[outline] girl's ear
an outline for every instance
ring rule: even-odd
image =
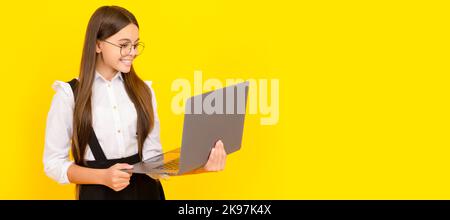
[[[101,42],[97,40],[96,43],[96,53],[101,53],[101,52],[100,44]]]

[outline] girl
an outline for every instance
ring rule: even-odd
[[[46,174],[60,183],[77,183],[77,198],[82,199],[165,199],[163,189],[159,181],[143,174],[131,174],[122,170],[133,168],[129,165],[162,153],[159,131],[159,123],[154,92],[149,81],[145,82],[138,76],[133,68],[132,62],[144,49],[144,44],[139,42],[139,26],[135,16],[125,9],[117,6],[105,6],[97,9],[90,19],[86,32],[79,77],[68,83],[57,81],[52,85],[56,91],[48,114],[45,140],[44,165]],[[218,141],[212,150],[207,163],[203,169],[207,171],[218,171],[224,168],[226,156],[222,142]],[[74,161],[69,161],[69,148],[71,148]]]

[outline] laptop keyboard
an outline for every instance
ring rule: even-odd
[[[167,164],[163,164],[163,165],[156,168],[157,169],[175,170],[178,170],[179,166],[179,158],[175,159],[166,163]]]

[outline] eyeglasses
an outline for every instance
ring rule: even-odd
[[[120,53],[123,57],[128,55],[131,54],[132,49],[133,47],[136,53],[136,56],[141,55],[145,47],[145,45],[141,42],[138,43],[133,45],[130,43],[126,43],[118,45],[108,41],[104,40],[103,41],[112,45],[120,48]]]

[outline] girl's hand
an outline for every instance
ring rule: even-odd
[[[220,171],[224,170],[226,161],[227,154],[226,154],[222,140],[218,140],[215,145],[212,149],[208,160],[206,164],[203,168],[206,171]]]
[[[102,180],[103,178],[103,185],[107,186],[115,191],[119,191],[125,188],[129,185],[132,173],[129,173],[122,170],[124,170],[133,168],[133,166],[125,163],[118,163],[104,170],[105,171]]]

